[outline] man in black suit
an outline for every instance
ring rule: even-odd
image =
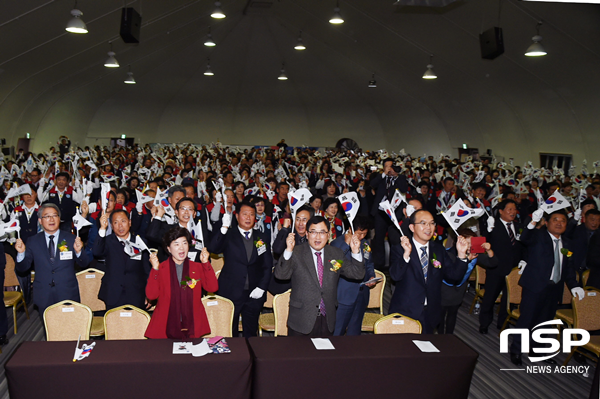
[[[457,258],[452,258],[439,242],[431,240],[436,227],[432,214],[425,210],[417,210],[410,216],[410,229],[413,233],[412,240],[403,235],[400,244],[392,246],[390,256],[390,276],[396,283],[396,288],[390,302],[389,313],[399,313],[419,321],[425,334],[432,334],[439,323],[442,314],[441,297],[441,290],[442,280],[456,284],[460,283],[467,270],[468,260],[467,255],[468,243],[464,237],[458,237],[456,246],[457,252]]]
[[[512,269],[518,266],[521,260],[525,259],[526,250],[519,238],[523,229],[521,224],[516,223],[515,219],[518,213],[516,201],[510,200],[504,200],[497,205],[499,217],[492,223],[488,223],[488,227],[483,232],[486,239],[491,245],[499,262],[498,267],[490,269],[486,271],[485,291],[479,315],[480,333],[487,334],[489,326],[493,320],[495,302],[501,291],[502,295],[497,322],[497,326],[500,330],[507,316],[506,293],[505,277],[510,273]]]
[[[37,212],[43,231],[29,238],[26,246],[22,239],[17,239],[15,246],[17,252],[16,269],[19,273],[26,273],[30,269],[33,262],[35,262],[36,276],[34,283],[34,302],[37,306],[41,317],[46,307],[63,300],[69,300],[80,301],[79,289],[75,273],[75,262],[81,268],[85,268],[90,263],[83,247],[82,239],[64,230],[59,230],[60,224],[60,211],[56,205],[47,203],[42,205]]]
[[[307,223],[308,239],[307,243],[296,246],[295,234],[290,233],[286,240],[286,248],[275,269],[275,277],[285,280],[291,279],[292,287],[289,306],[288,327],[288,336],[307,336],[316,337],[333,335],[336,320],[337,294],[338,282],[341,275],[353,279],[360,280],[364,277],[365,271],[360,245],[360,240],[355,233],[351,239],[350,246],[352,254],[350,260],[345,260],[344,253],[341,249],[328,245],[329,223],[321,216],[313,216]]]
[[[583,216],[583,223],[575,228],[570,234],[566,234],[573,242],[573,264],[577,272],[582,272],[587,269],[587,261],[589,245],[591,237],[595,234],[597,234],[600,223],[600,212],[595,209],[589,209]]]
[[[238,225],[230,229],[232,220],[229,213],[225,213],[215,227],[211,241],[211,248],[213,253],[224,253],[224,265],[219,278],[219,289],[218,294],[231,300],[235,305],[232,329],[234,337],[238,336],[239,315],[242,314],[243,337],[251,337],[257,335],[259,313],[266,298],[265,292],[268,288],[273,262],[269,243],[262,240],[253,228],[256,220],[256,211],[254,205],[248,202],[242,201],[238,208],[237,219]]]
[[[567,225],[567,216],[562,210],[551,213],[548,217],[546,226],[537,229],[536,224],[540,221],[544,211],[539,209],[532,214],[532,220],[523,231],[521,239],[528,249],[528,263],[519,282],[522,287],[522,297],[520,307],[520,316],[516,324],[516,328],[531,329],[540,323],[554,319],[556,311],[563,295],[563,289],[565,281],[574,296],[578,296],[580,300],[584,298],[585,293],[576,280],[576,273],[571,263],[572,242],[563,236]],[[514,335],[510,351],[511,361],[517,365],[522,364],[521,357],[521,335]],[[547,359],[547,363],[555,364],[554,359]]]
[[[38,216],[37,211],[39,207],[36,201],[37,199],[37,193],[32,184],[30,184],[31,194],[25,194],[21,195],[23,203],[15,208],[13,212],[17,213],[20,225],[20,237],[26,245],[29,238],[36,235],[38,232]],[[31,273],[29,272],[24,275],[16,275],[21,285],[22,291],[26,302],[29,303],[31,298]]]
[[[374,219],[374,229],[375,235],[372,241],[373,259],[375,268],[379,270],[383,270],[385,266],[385,235],[389,234],[390,245],[394,244],[399,242],[399,232],[390,219],[383,211],[379,210],[379,204],[386,199],[391,201],[396,189],[405,194],[408,188],[406,177],[403,175],[399,175],[399,168],[392,165],[395,162],[390,158],[383,160],[383,174],[376,173],[372,176],[369,183],[375,192],[374,201],[371,210],[371,215]],[[401,214],[397,214],[398,219],[402,218]]]
[[[106,234],[109,222],[109,214],[105,213],[100,218],[100,229],[93,247],[93,255],[107,260],[100,269],[105,272],[98,297],[105,302],[107,311],[123,305],[130,304],[142,309],[146,307],[145,288],[151,266],[149,262],[149,255],[146,251],[131,257],[124,251],[125,241],[135,242],[135,235],[130,232],[131,222],[126,211],[121,208],[110,213],[110,223],[112,227],[112,234]]]

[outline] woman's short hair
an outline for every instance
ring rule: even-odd
[[[179,226],[175,226],[166,233],[163,237],[163,246],[166,252],[168,253],[167,247],[168,248],[172,242],[182,237],[185,237],[189,245],[191,246],[192,239],[191,235],[187,229]]]

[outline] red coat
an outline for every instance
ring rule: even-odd
[[[149,300],[158,299],[157,305],[145,334],[146,337],[156,339],[167,338],[166,331],[169,309],[171,301],[171,292],[169,263],[169,259],[159,264],[159,270],[152,269],[149,276],[146,288],[146,295]],[[189,261],[189,266],[190,278],[200,280],[193,290],[194,338],[198,338],[211,332],[210,327],[202,301],[201,303],[203,289],[209,292],[216,292],[218,289],[218,281],[210,263],[200,263]]]

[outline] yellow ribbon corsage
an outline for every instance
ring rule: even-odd
[[[330,268],[331,271],[336,272],[342,267],[343,261],[341,260],[331,260],[330,262],[332,266],[332,268]]]
[[[574,254],[571,251],[566,248],[562,248],[561,251],[562,254],[568,257],[568,258],[572,256]]]

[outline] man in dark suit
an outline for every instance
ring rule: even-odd
[[[327,245],[329,230],[329,223],[321,216],[314,216],[307,222],[308,242],[296,247],[295,235],[290,233],[286,241],[286,249],[275,268],[275,276],[280,279],[292,279],[292,288],[289,306],[288,327],[288,336],[331,336],[334,330],[336,319],[337,292],[338,282],[341,275],[354,279],[363,279],[365,271],[360,246],[360,241],[357,235],[353,235],[350,245],[352,254],[350,261],[344,259],[344,252],[340,249]]]
[[[403,235],[400,244],[392,246],[390,257],[390,276],[397,284],[389,306],[389,313],[398,313],[420,321],[424,334],[431,334],[439,323],[442,314],[441,299],[441,288],[442,280],[455,284],[459,284],[467,269],[467,255],[468,243],[464,237],[458,237],[456,246],[457,252],[457,258],[452,258],[438,241],[430,241],[434,233],[436,226],[432,214],[425,210],[417,210],[410,216],[410,229],[413,233],[412,240]]]
[[[38,232],[38,218],[37,211],[39,207],[36,201],[37,199],[37,193],[31,183],[30,186],[32,194],[25,194],[21,195],[23,203],[15,208],[14,212],[18,214],[20,229],[20,237],[26,245],[29,238],[36,235]],[[29,303],[31,298],[31,272],[24,275],[16,275],[21,285],[22,291],[26,302]]]
[[[338,306],[336,314],[336,321],[334,335],[338,336],[343,335],[361,335],[363,317],[370,299],[370,288],[374,287],[377,283],[365,283],[375,277],[374,265],[372,259],[372,252],[367,240],[365,239],[372,227],[372,223],[369,217],[364,215],[357,215],[353,222],[353,229],[360,241],[360,249],[365,265],[365,275],[362,280],[350,279],[344,276],[340,277],[338,284],[337,294]],[[350,245],[353,235],[349,229],[345,235],[337,238],[330,245],[341,249],[344,253],[344,261],[352,262]]]
[[[574,296],[578,296],[581,301],[585,294],[576,279],[576,273],[571,263],[572,242],[563,236],[567,225],[567,215],[562,211],[556,211],[548,216],[546,226],[538,229],[534,227],[540,221],[544,211],[539,209],[532,214],[532,220],[523,231],[521,239],[528,249],[528,263],[519,282],[522,287],[522,297],[520,307],[520,316],[516,324],[516,328],[524,328],[530,330],[538,324],[553,319],[563,295],[563,289],[565,281]],[[521,357],[521,335],[514,335],[510,351],[511,361],[517,365],[522,364]],[[552,364],[556,363],[552,358],[545,361]]]
[[[505,277],[510,273],[512,269],[518,266],[520,261],[525,259],[525,248],[519,238],[523,229],[521,224],[516,223],[515,219],[518,213],[516,201],[510,200],[504,200],[497,205],[499,217],[483,231],[486,240],[490,243],[499,262],[499,266],[486,271],[485,291],[479,315],[480,333],[487,334],[489,326],[493,320],[495,302],[501,291],[502,295],[497,322],[497,326],[500,330],[507,316]]]
[[[26,246],[21,238],[16,240],[15,247],[18,253],[16,260],[16,270],[21,273],[26,273],[34,261],[36,270],[36,277],[34,283],[34,302],[37,306],[41,317],[46,307],[63,300],[69,300],[80,301],[79,289],[75,273],[75,262],[83,269],[88,265],[89,259],[83,250],[83,243],[81,239],[64,230],[60,230],[60,209],[54,204],[47,203],[42,205],[38,211],[38,215],[43,231],[34,236],[30,237]]]
[[[576,227],[570,234],[566,234],[573,242],[573,264],[577,272],[582,272],[587,269],[587,257],[589,256],[588,252],[590,240],[593,235],[598,233],[598,229],[600,225],[600,212],[595,209],[589,209],[583,216],[584,223]]]
[[[214,253],[224,253],[224,265],[219,278],[219,289],[218,294],[231,300],[235,306],[232,330],[234,337],[238,336],[239,315],[242,314],[243,337],[251,337],[257,335],[259,313],[266,298],[265,292],[268,288],[273,262],[269,243],[263,241],[253,228],[256,220],[255,215],[255,208],[251,203],[242,201],[238,207],[237,220],[237,226],[230,229],[231,223],[231,216],[226,212],[216,226],[211,241],[211,248]]]
[[[105,272],[98,297],[105,302],[107,311],[122,305],[130,304],[142,309],[146,306],[145,289],[150,269],[149,255],[146,251],[131,257],[124,251],[125,241],[135,242],[135,235],[130,233],[131,222],[125,209],[119,209],[110,213],[110,223],[112,227],[113,234],[106,234],[109,222],[109,214],[105,214],[100,217],[100,228],[97,239],[94,243],[93,252],[95,257],[106,259],[105,263],[97,265]]]
[[[399,175],[399,171],[398,167],[393,166],[394,161],[390,158],[383,160],[383,174],[376,173],[372,176],[369,183],[375,192],[374,201],[371,210],[371,215],[374,219],[374,227],[375,235],[372,241],[373,255],[373,261],[376,269],[383,270],[385,266],[385,235],[389,234],[390,244],[399,242],[399,233],[387,215],[383,211],[379,210],[379,204],[386,199],[391,201],[396,189],[405,194],[408,188],[406,177],[403,175]],[[398,219],[401,219],[401,215],[397,214]]]
[[[8,331],[8,319],[6,310],[3,309],[0,313],[0,346],[3,345],[8,344],[8,340],[6,336]],[[0,245],[0,282],[4,287],[5,271],[4,271],[6,264],[6,260],[4,248],[4,245]]]

